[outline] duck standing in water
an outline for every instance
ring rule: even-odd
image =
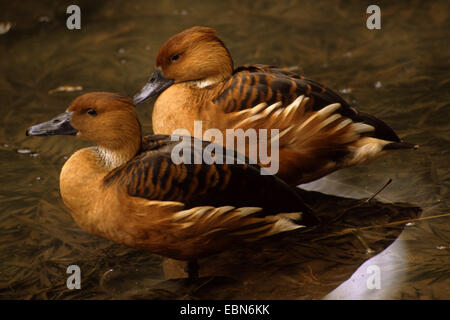
[[[25,132],[29,136],[72,135],[80,139],[92,141],[97,146],[80,149],[65,162],[60,175],[60,192],[63,200],[78,225],[87,232],[131,247],[147,250],[160,255],[189,262],[189,277],[197,276],[196,259],[228,248],[241,241],[253,241],[287,231],[313,226],[317,223],[314,213],[305,205],[295,190],[273,175],[261,175],[258,165],[227,163],[198,164],[174,163],[171,156],[173,148],[180,142],[170,140],[170,136],[158,135],[142,137],[141,129],[132,100],[115,94],[98,92],[85,94],[76,98],[65,112],[51,120],[31,127]],[[191,153],[202,152],[210,142],[202,142],[197,150],[195,144],[191,144]]]
[[[162,46],[157,55],[155,70],[148,82],[134,98],[135,105],[153,97],[157,97],[153,111],[152,120],[155,133],[170,134],[181,127],[194,134],[194,120],[203,120],[203,129],[216,128],[223,131],[227,129],[276,128],[280,130],[279,150],[279,171],[277,175],[291,185],[296,185],[317,179],[339,169],[368,162],[397,149],[409,149],[417,147],[400,140],[394,131],[382,121],[351,106],[337,94],[319,83],[283,69],[265,65],[245,65],[234,69],[231,56],[224,44],[216,35],[215,30],[207,27],[193,27],[173,36]],[[299,103],[291,104],[300,98]]]

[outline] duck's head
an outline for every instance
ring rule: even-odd
[[[65,112],[46,122],[32,126],[26,131],[26,135],[31,136],[74,135],[80,139],[92,141],[101,147],[112,151],[122,149],[124,145],[133,144],[132,141],[141,140],[141,129],[134,106],[130,98],[123,97],[116,94],[103,92],[94,92],[82,95],[76,98],[70,105]]]
[[[156,96],[173,84],[187,82],[194,82],[200,87],[215,83],[231,76],[233,69],[233,63],[230,53],[221,40],[217,37],[214,29],[206,27],[193,27],[175,35],[165,42],[159,51],[156,59],[155,70],[147,83],[139,93],[135,95],[134,100],[135,104],[141,103],[147,99]]]

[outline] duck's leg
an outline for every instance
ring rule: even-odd
[[[188,273],[188,279],[197,279],[198,277],[198,272],[199,268],[198,264],[197,259],[192,260],[188,261],[185,271]]]

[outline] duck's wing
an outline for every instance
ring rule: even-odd
[[[302,201],[295,189],[274,176],[268,175],[262,175],[259,166],[249,164],[247,160],[234,151],[227,151],[221,146],[189,137],[179,136],[173,142],[170,136],[161,135],[156,137],[151,136],[144,138],[143,150],[140,154],[123,166],[110,173],[105,179],[105,185],[116,183],[125,187],[129,196],[143,198],[153,201],[172,202],[182,203],[185,209],[191,209],[197,207],[231,207],[235,208],[252,207],[260,208],[256,216],[274,215],[280,213],[302,212],[301,224],[311,225],[317,222],[313,213]],[[179,153],[203,156],[206,149],[214,151],[217,160],[221,152],[225,156],[222,163],[205,164],[204,158],[196,164],[182,163],[177,164]],[[180,141],[186,144],[182,152]],[[247,164],[238,164],[238,158]]]
[[[143,139],[148,144],[143,146],[143,151],[131,161],[110,173],[105,179],[104,188],[116,188],[118,197],[126,197],[125,201],[129,209],[124,214],[123,224],[128,226],[131,232],[124,234],[128,245],[149,250],[155,253],[181,260],[196,258],[228,248],[237,241],[251,241],[316,224],[315,216],[303,203],[296,191],[274,177],[261,175],[255,166],[250,165],[214,164],[176,164],[172,159],[171,154],[178,142],[171,141],[169,137],[158,136],[155,140],[150,137]],[[191,148],[193,152],[203,151],[205,144]]]
[[[332,90],[317,82],[306,78],[290,71],[270,66],[260,65],[247,65],[235,69],[233,76],[225,83],[221,87],[216,97],[213,101],[214,104],[223,108],[226,113],[239,111],[244,109],[251,108],[260,103],[265,102],[270,105],[280,101],[284,107],[293,102],[296,98],[303,95],[309,97],[312,108],[314,112],[334,103],[339,103],[340,105],[338,112],[342,115],[349,118],[355,122],[363,122],[375,128],[371,135],[377,138],[394,142],[400,142],[400,140],[394,131],[387,124],[373,116],[360,111],[355,108],[350,106],[345,100]]]

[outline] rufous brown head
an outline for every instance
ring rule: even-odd
[[[80,139],[92,141],[110,150],[119,149],[131,139],[135,140],[140,139],[141,133],[141,129],[134,106],[131,99],[113,93],[101,92],[92,92],[77,97],[70,105],[65,112],[59,115],[51,120],[31,127],[25,133],[30,136],[69,135],[74,135]]]
[[[231,76],[233,69],[233,64],[231,56],[228,50],[223,43],[217,36],[215,30],[210,27],[193,27],[175,35],[165,42],[159,51],[156,60],[154,73],[144,87],[134,98],[134,104],[140,103],[151,97],[158,95],[173,84],[194,81],[212,83],[225,79]]]

